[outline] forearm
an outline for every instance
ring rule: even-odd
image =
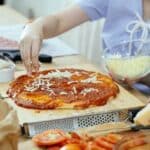
[[[50,15],[46,17],[42,18],[43,26],[43,38],[49,38],[54,37],[63,33],[83,23],[89,20],[85,13],[77,6],[75,5],[60,12],[52,15]]]
[[[59,27],[60,29],[60,22],[57,16],[55,15],[50,15],[41,19],[44,19],[42,20],[43,26],[43,39],[54,37],[60,34],[61,34],[60,31]]]
[[[39,57],[38,59],[40,48],[41,48],[42,40],[46,38],[51,38],[61,34],[70,29],[86,21],[88,21],[88,17],[84,13],[78,6],[73,6],[71,7],[53,15],[49,15],[49,16],[36,19],[35,21],[27,25],[23,31],[20,38],[20,45],[19,43],[22,59],[23,60],[28,73],[30,75],[32,72],[33,71],[37,72],[39,69]],[[32,61],[32,66],[31,64]]]

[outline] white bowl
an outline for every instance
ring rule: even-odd
[[[12,81],[14,79],[15,71],[15,64],[11,63],[10,66],[2,69],[0,69],[0,83],[3,83]]]

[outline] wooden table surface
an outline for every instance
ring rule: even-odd
[[[81,56],[77,55],[73,56],[69,56],[59,57],[53,59],[53,63],[51,64],[42,64],[41,67],[42,65],[41,69],[55,68],[68,67],[74,67],[95,71],[100,71],[100,67],[95,65],[94,65]],[[13,9],[7,6],[0,6],[0,13],[1,17],[0,22],[0,26],[3,25],[10,25],[21,24],[25,24],[28,20],[27,18],[23,16],[19,13]],[[147,101],[149,97],[146,96],[142,94],[135,90],[131,90],[131,88],[129,92],[130,92],[143,102],[147,102]],[[22,73],[20,74],[25,73],[25,70],[23,65],[19,63],[16,65],[17,67],[16,75]],[[23,142],[21,142],[19,150],[20,149],[22,150],[26,148],[27,150],[27,142],[30,146],[30,140],[26,141],[23,138]],[[3,91],[3,88],[7,88],[6,84],[0,84],[0,92]]]

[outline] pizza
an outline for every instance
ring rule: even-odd
[[[82,109],[95,106],[101,106],[106,104],[111,98],[116,97],[119,92],[119,88],[115,82],[109,77],[100,73],[96,72],[88,71],[80,69],[66,68],[60,69],[54,69],[46,70],[36,73],[31,76],[23,75],[19,77],[11,83],[9,88],[7,92],[9,97],[18,105],[26,108],[39,109],[48,109],[65,108],[69,108]]]

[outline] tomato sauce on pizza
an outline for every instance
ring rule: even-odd
[[[66,107],[78,109],[82,109],[95,106],[100,106],[105,105],[110,98],[116,97],[119,92],[119,88],[115,82],[109,77],[100,73],[85,70],[68,68],[62,69],[54,69],[38,72],[40,73],[35,73],[31,76],[23,75],[19,77],[10,84],[10,88],[7,92],[10,98],[18,105],[26,108],[39,109],[53,109]]]

